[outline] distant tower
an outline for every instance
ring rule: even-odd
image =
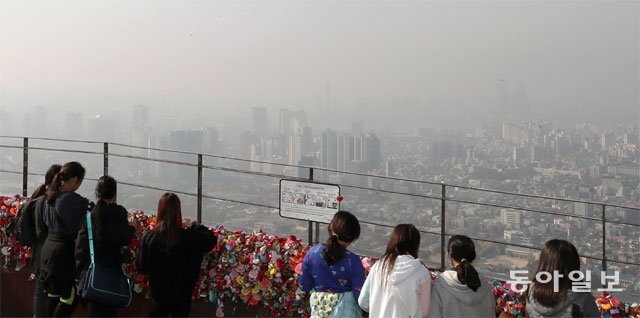
[[[510,100],[509,85],[508,80],[503,78],[498,81],[497,89],[498,105],[498,110],[506,115],[511,112],[510,105],[511,107]]]
[[[326,129],[328,130],[323,131],[321,137],[320,163],[322,168],[334,169],[338,169],[338,157],[337,153],[338,145],[338,133],[330,129]]]
[[[292,131],[292,112],[288,109],[280,109],[279,111],[278,120],[277,125],[278,123],[278,132],[287,136],[295,132],[296,131]]]

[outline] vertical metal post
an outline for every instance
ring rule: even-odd
[[[108,175],[108,159],[109,147],[107,142],[104,142],[103,155],[103,175]]]
[[[605,273],[607,270],[606,247],[606,206],[604,203],[602,206],[602,269]]]
[[[198,172],[197,199],[197,222],[201,224],[202,222],[202,195],[203,175],[203,167],[202,160],[203,156],[202,154],[198,154]]]
[[[313,228],[314,222],[312,221],[308,221],[308,237],[309,245],[312,245],[313,243]],[[309,181],[313,181],[314,176],[313,175],[314,171],[313,168],[309,168]]]
[[[28,138],[26,137],[24,138],[23,139],[23,178],[22,191],[22,195],[26,197],[29,194],[27,194],[28,172]]]
[[[445,249],[446,243],[445,232],[445,228],[446,218],[445,220],[446,212],[445,214],[446,208],[446,184],[442,183],[441,188],[441,220],[440,218],[441,226],[441,267],[444,271],[445,267]]]

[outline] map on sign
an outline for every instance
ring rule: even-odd
[[[326,223],[330,222],[334,214],[339,211],[340,203],[338,198],[340,195],[340,187],[337,185],[289,180],[282,179],[280,182],[280,216],[284,217]]]

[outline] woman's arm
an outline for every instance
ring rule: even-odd
[[[298,281],[303,291],[309,291],[313,289],[314,285],[313,275],[311,271],[310,260],[310,255],[308,251],[302,263],[301,272]]]
[[[80,278],[85,269],[89,267],[90,261],[90,252],[89,247],[88,234],[86,225],[86,221],[82,221],[80,227],[80,229],[77,234],[76,241],[75,249],[76,269],[76,278]]]
[[[136,268],[139,273],[148,273],[149,269],[149,242],[150,232],[146,232],[143,236],[140,243],[135,263],[136,263]]]
[[[426,280],[420,283],[419,287],[419,291],[420,301],[422,309],[422,313],[423,317],[427,317],[429,314],[430,307],[431,289],[431,278],[429,273],[426,274],[428,275],[427,280]]]
[[[369,304],[370,286],[373,275],[373,271],[371,271],[369,275],[366,279],[362,288],[360,295],[357,299],[359,305],[364,311],[369,312],[369,308],[370,308]]]
[[[356,254],[352,253],[351,256],[355,259],[351,260],[353,273],[352,280],[353,294],[355,299],[359,299],[360,292],[365,281],[365,275],[364,268],[359,258]]]
[[[436,286],[433,286],[433,290],[431,290],[429,309],[428,316],[430,318],[439,318],[443,317],[442,308],[443,305],[438,290]]]
[[[128,213],[124,207],[117,205],[116,215],[117,215],[115,226],[116,235],[115,235],[117,246],[124,246],[128,245],[133,238],[135,234],[135,228],[129,225],[128,220]]]
[[[44,220],[44,216],[45,210],[47,206],[46,200],[46,196],[42,196],[37,199],[35,210],[35,218],[36,236],[39,241],[44,241],[48,234],[48,228]]]

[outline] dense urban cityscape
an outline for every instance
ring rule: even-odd
[[[381,253],[390,225],[406,222],[414,223],[423,231],[422,256],[431,267],[440,265],[440,230],[442,183],[447,184],[446,234],[466,233],[479,240],[480,254],[485,260],[479,267],[497,277],[507,278],[510,269],[531,267],[537,250],[550,237],[565,238],[576,243],[587,268],[599,269],[602,256],[603,209],[601,205],[488,192],[481,189],[633,207],[640,202],[640,145],[637,126],[599,127],[588,122],[565,126],[545,120],[505,120],[464,129],[456,128],[374,132],[357,123],[346,129],[314,129],[308,111],[252,107],[249,126],[234,139],[227,131],[205,126],[199,129],[163,129],[155,124],[148,106],[138,105],[131,108],[131,125],[125,128],[117,114],[95,116],[86,119],[83,113],[68,113],[65,117],[66,126],[82,124],[83,133],[75,135],[44,134],[50,124],[43,109],[38,107],[24,115],[22,125],[2,125],[0,135],[41,136],[112,142],[109,172],[126,185],[118,198],[128,208],[153,212],[160,188],[196,194],[196,167],[175,165],[169,161],[197,164],[194,155],[159,151],[166,149],[214,155],[204,159],[203,191],[205,195],[203,222],[244,230],[263,229],[270,232],[306,236],[307,222],[280,218],[278,214],[278,183],[281,178],[309,178],[308,167],[315,167],[314,181],[340,185],[345,199],[341,208],[351,210],[370,225],[355,248],[364,254],[377,255]],[[606,220],[625,224],[606,224],[606,258],[622,263],[609,262],[609,268],[621,270],[621,284],[627,289],[638,281],[638,267],[624,263],[637,263],[640,259],[640,228],[640,218],[638,212],[608,206],[604,213]],[[32,150],[35,154],[30,159],[30,172],[38,173],[55,160],[68,160],[70,155],[46,152],[46,156],[38,156],[38,150]],[[3,151],[0,171],[21,171],[21,149]],[[31,147],[85,149],[88,145],[53,142],[31,140]],[[21,190],[21,177],[3,173],[2,189]],[[86,163],[91,175],[98,176],[102,170],[102,157],[87,155]],[[184,198],[186,215],[195,218],[195,197]],[[82,190],[91,198],[91,185],[85,185]],[[0,114],[2,118],[12,118],[13,114],[5,111]],[[22,139],[2,141],[21,145]],[[102,151],[102,144],[96,144],[95,151]],[[30,184],[37,182],[37,177],[30,177]],[[541,210],[541,213],[517,208]],[[125,147],[125,144],[147,148]],[[327,235],[322,227],[320,237]]]

